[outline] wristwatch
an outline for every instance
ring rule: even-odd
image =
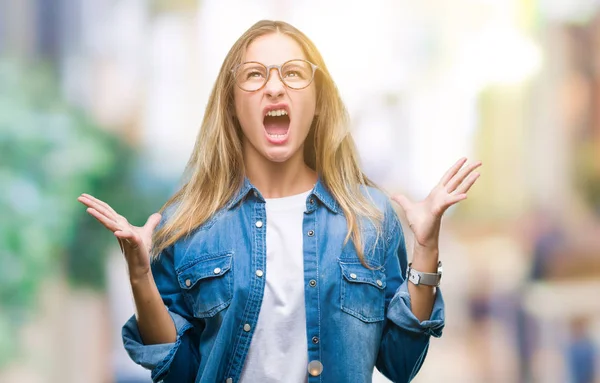
[[[416,285],[423,285],[439,287],[442,275],[442,262],[439,260],[438,265],[437,273],[428,273],[422,272],[415,270],[411,267],[413,263],[409,263],[407,273],[407,277],[409,281]]]

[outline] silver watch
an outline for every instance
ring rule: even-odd
[[[416,285],[423,285],[439,287],[442,275],[442,262],[439,260],[438,265],[437,273],[428,273],[422,272],[415,270],[411,267],[413,263],[409,263],[407,273],[407,277],[409,281]]]

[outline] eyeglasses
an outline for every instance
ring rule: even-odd
[[[308,87],[313,81],[315,72],[318,66],[306,60],[295,59],[286,62],[281,65],[276,65],[266,66],[261,63],[252,61],[243,63],[235,67],[232,71],[236,84],[239,88],[245,91],[252,92],[262,89],[268,81],[272,69],[276,68],[283,83],[291,89],[298,90]]]

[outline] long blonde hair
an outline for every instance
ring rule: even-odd
[[[206,221],[233,198],[243,183],[245,174],[243,158],[241,127],[235,117],[233,92],[234,80],[231,69],[242,61],[247,48],[257,37],[273,33],[281,33],[291,37],[302,47],[307,59],[318,66],[315,79],[318,115],[314,119],[304,147],[304,157],[306,164],[318,173],[321,179],[343,211],[347,221],[348,232],[345,239],[346,244],[351,237],[356,249],[361,263],[369,268],[365,260],[361,237],[362,217],[374,223],[379,235],[383,216],[370,198],[364,196],[364,186],[377,187],[360,169],[356,147],[349,131],[349,119],[345,106],[320,54],[309,38],[296,28],[285,22],[262,20],[250,27],[235,43],[225,58],[211,93],[199,133],[193,151],[186,168],[184,185],[160,209],[161,214],[169,207],[175,207],[174,211],[154,234],[152,255],[155,259],[163,249],[171,245]]]

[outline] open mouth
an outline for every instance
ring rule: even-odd
[[[266,133],[268,137],[274,140],[281,140],[286,138],[289,132],[290,120],[289,116],[286,110],[282,109],[278,109],[276,110],[272,110],[266,113],[263,122]]]

